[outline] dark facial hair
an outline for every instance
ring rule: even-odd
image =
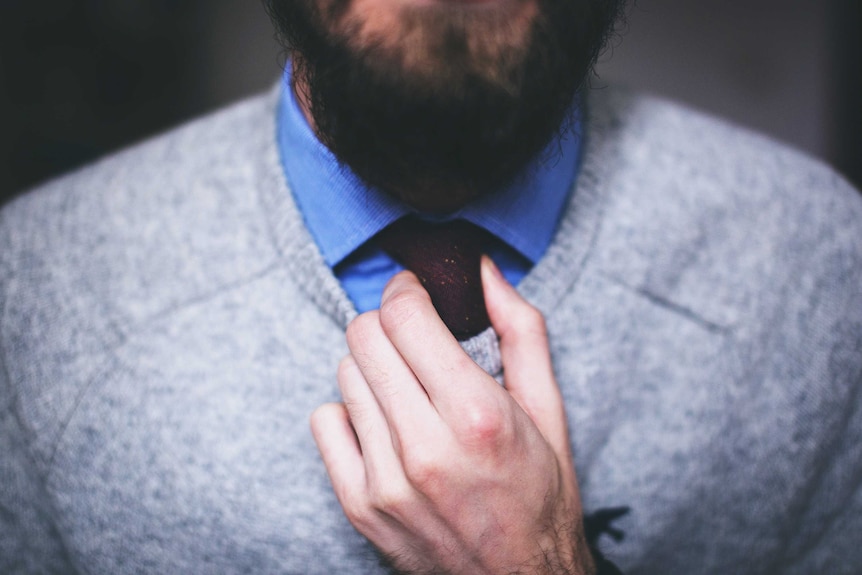
[[[491,43],[495,34],[505,33],[506,21],[494,21],[494,13],[453,7],[404,10],[401,16],[405,29],[421,25],[436,39],[428,66],[421,72],[404,67],[402,54],[377,44],[355,47],[348,35],[333,34],[324,23],[338,21],[350,0],[337,0],[322,14],[315,0],[265,0],[265,4],[293,60],[295,77],[302,77],[318,137],[366,183],[380,188],[423,210],[447,212],[506,184],[540,153],[557,131],[564,127],[576,92],[584,82],[624,6],[624,0],[538,0],[539,10],[523,45],[499,51],[494,61],[477,64],[475,51],[469,48],[486,33]]]

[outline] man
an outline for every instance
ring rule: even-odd
[[[47,185],[6,207],[0,221],[1,372],[0,572],[380,573],[384,562],[406,573],[613,573],[597,546],[626,573],[853,573],[862,560],[857,542],[862,513],[862,203],[855,191],[827,168],[773,143],[668,104],[620,92],[578,90],[622,6],[603,0],[488,0],[470,3],[375,0],[272,0],[268,6],[292,54],[284,89],[238,105]],[[480,270],[489,327],[447,327],[431,302],[437,276],[398,272],[416,232],[448,232],[476,224],[486,230]]]

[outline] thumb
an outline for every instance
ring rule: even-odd
[[[503,276],[497,267],[489,257],[483,255],[481,266],[482,281],[486,304],[491,322],[500,339],[500,347],[506,389],[529,416],[560,457],[570,458],[568,434],[562,398],[554,376],[544,318],[539,310],[529,304]]]

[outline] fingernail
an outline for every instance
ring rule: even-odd
[[[492,259],[487,255],[483,254],[481,258],[482,264],[483,265],[499,280],[506,281],[504,277],[499,269]]]

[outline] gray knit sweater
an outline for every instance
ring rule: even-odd
[[[342,331],[355,312],[312,241],[287,189],[275,146],[275,93],[252,99],[67,176],[13,202],[0,216],[0,573],[220,573],[373,574],[381,571],[374,553],[343,517],[309,433],[308,414],[324,401],[338,400],[335,367],[346,349]],[[551,247],[519,289],[547,315],[556,371],[566,400],[577,469],[587,512],[627,505],[631,511],[613,524],[626,538],[601,537],[601,547],[627,574],[860,573],[862,563],[862,199],[828,168],[764,139],[667,103],[608,90],[589,95],[584,167]],[[501,368],[492,331],[468,343],[471,352],[493,374]]]

